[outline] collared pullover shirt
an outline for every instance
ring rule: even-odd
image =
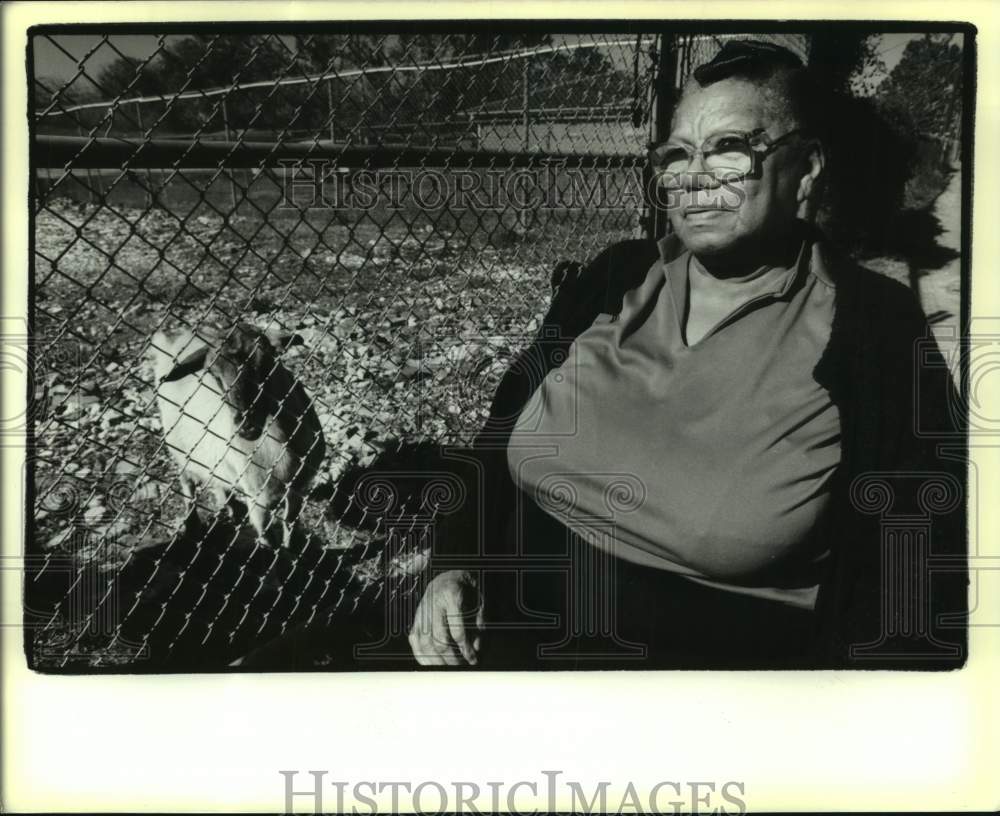
[[[508,443],[508,464],[513,480],[544,510],[591,543],[629,561],[673,572],[715,587],[813,608],[829,545],[822,532],[831,480],[840,460],[840,421],[829,392],[814,379],[814,369],[829,341],[834,309],[834,284],[825,272],[819,244],[806,240],[792,269],[771,268],[738,285],[748,287],[746,300],[693,345],[686,342],[684,328],[691,274],[701,274],[687,251],[669,263],[655,262],[641,285],[626,294],[619,315],[602,315],[571,344],[566,360],[548,374],[525,405]]]

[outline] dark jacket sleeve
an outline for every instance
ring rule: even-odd
[[[926,520],[927,544],[908,547],[897,541],[899,551],[906,552],[910,560],[897,574],[909,580],[916,591],[899,604],[900,619],[896,624],[896,633],[916,646],[921,668],[952,668],[964,664],[967,648],[968,576],[968,471],[966,406],[914,292],[900,285],[893,300],[892,340],[885,338],[885,344],[899,343],[899,359],[909,367],[900,378],[900,390],[906,401],[898,428],[900,482],[907,484],[896,491],[894,512],[913,513],[915,529]],[[892,593],[898,576],[891,573],[882,577],[883,592]],[[882,516],[883,527],[890,520]]]
[[[842,404],[844,466],[837,489],[833,573],[821,590],[820,607],[824,622],[826,655],[833,665],[854,668],[947,668],[961,665],[965,658],[968,573],[967,569],[965,427],[962,401],[914,293],[900,284],[865,270],[856,272],[857,296],[844,310],[852,319],[840,329],[850,340],[838,356],[842,379],[850,395]]]
[[[548,373],[563,361],[573,340],[593,323],[599,313],[619,310],[625,292],[639,284],[658,255],[656,243],[644,240],[630,240],[611,245],[588,263],[560,262],[552,274],[553,296],[540,328],[532,342],[516,356],[502,378],[492,401],[487,421],[475,439],[463,480],[466,486],[466,496],[462,507],[442,521],[435,534],[434,552],[442,556],[474,559],[501,550],[517,489],[509,475],[506,456],[507,442],[523,407]]]

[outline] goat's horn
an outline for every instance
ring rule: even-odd
[[[178,361],[170,371],[161,378],[161,382],[172,382],[194,373],[203,368],[204,366],[208,350],[207,348],[201,348]]]

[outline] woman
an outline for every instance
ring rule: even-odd
[[[938,442],[961,440],[950,379],[936,347],[926,348],[927,322],[909,289],[850,263],[807,224],[825,163],[818,119],[823,104],[797,57],[777,47],[738,41],[696,71],[675,112],[670,139],[650,151],[653,170],[670,199],[671,238],[657,245],[631,241],[616,245],[560,285],[538,338],[506,373],[475,447],[480,470],[475,495],[437,531],[432,578],[418,606],[409,640],[420,665],[486,664],[501,668],[637,667],[952,666],[964,660],[964,630],[938,627],[939,612],[961,614],[965,608],[963,467],[938,455]],[[912,546],[892,539],[863,492],[870,483],[891,490],[894,477],[922,478],[920,510],[936,519],[930,546],[951,571],[928,582],[927,542]],[[925,502],[934,489],[958,494],[955,502]],[[914,592],[891,595],[900,580]]]

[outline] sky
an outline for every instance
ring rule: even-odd
[[[878,45],[878,51],[886,67],[886,71],[890,72],[900,60],[905,49],[905,45],[912,40],[924,36],[921,34],[899,33],[889,33],[880,35],[880,41]]]
[[[102,37],[98,35],[73,35],[53,37],[39,36],[34,39],[35,57],[35,76],[68,79],[76,74],[77,66],[74,61],[80,59],[101,42]],[[108,39],[123,55],[143,59],[155,52],[158,46],[158,37],[154,35],[116,35]],[[88,72],[95,74],[102,68],[116,59],[118,55],[109,45],[101,45],[86,61]],[[72,60],[64,51],[72,55]],[[57,47],[54,42],[59,44],[62,48]],[[168,37],[167,43],[173,39]]]

